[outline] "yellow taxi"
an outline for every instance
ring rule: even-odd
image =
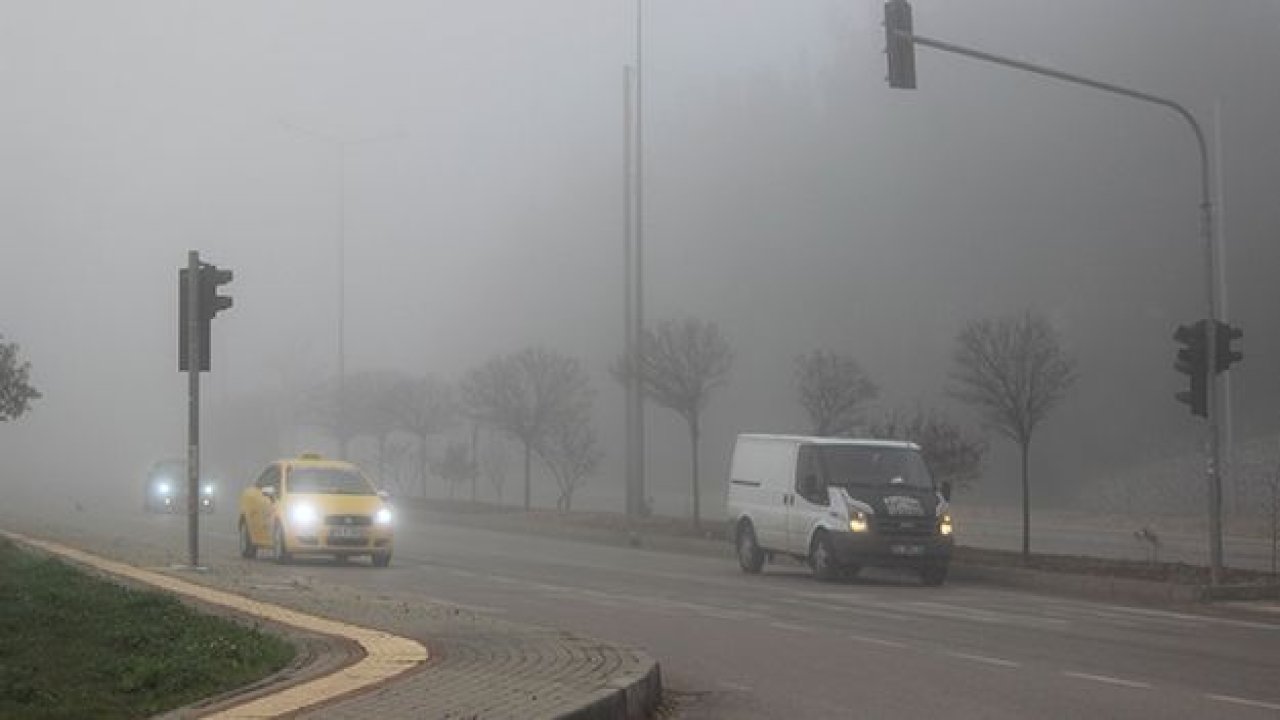
[[[305,454],[297,458],[278,460],[267,466],[252,485],[242,492],[239,501],[239,541],[241,556],[255,558],[259,548],[271,547],[277,561],[283,563],[300,554],[327,554],[341,559],[368,554],[376,567],[386,567],[391,559],[394,538],[393,513],[386,493],[377,489],[355,464],[326,459],[314,454]]]

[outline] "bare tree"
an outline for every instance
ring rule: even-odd
[[[651,329],[646,327],[641,335],[638,351],[634,357],[621,356],[612,369],[614,377],[624,383],[631,376],[639,377],[643,393],[659,405],[679,413],[688,422],[692,451],[692,479],[693,525],[696,531],[701,531],[700,516],[699,464],[700,417],[706,406],[711,391],[725,382],[732,363],[732,351],[715,323],[690,317],[680,321],[664,320]]]
[[[853,358],[823,349],[818,349],[796,358],[796,381],[800,402],[810,418],[814,434],[820,436],[851,434],[861,417],[861,406],[878,395],[878,390]]]
[[[571,510],[573,493],[582,486],[587,478],[597,470],[602,459],[602,453],[598,446],[597,435],[587,416],[583,413],[556,425],[544,440],[539,454],[556,480],[559,490],[557,509],[563,512]]]
[[[428,442],[430,437],[441,434],[453,426],[457,419],[459,408],[451,385],[429,374],[417,379],[404,379],[395,387],[390,404],[390,411],[394,420],[394,428],[417,437],[418,445],[419,471],[418,478],[422,485],[423,495],[427,494],[428,465],[429,461]]]
[[[870,425],[868,432],[872,437],[907,440],[918,444],[930,470],[939,481],[947,481],[959,488],[968,488],[981,474],[982,462],[988,448],[985,440],[968,436],[960,426],[938,411],[927,411],[918,407],[910,417],[896,410]]]
[[[352,422],[358,435],[370,437],[376,441],[378,475],[380,479],[388,473],[387,458],[387,444],[392,434],[399,430],[397,407],[400,389],[407,378],[399,373],[386,371],[364,372],[348,377],[346,385],[350,397],[345,409],[352,414]]]
[[[508,464],[509,458],[502,439],[490,432],[480,454],[480,463],[481,469],[494,491],[497,502],[501,505],[503,498],[503,493],[508,477]]]
[[[1029,453],[1034,431],[1076,380],[1075,361],[1066,354],[1050,321],[1027,310],[1022,315],[972,321],[957,335],[950,395],[977,409],[988,425],[1017,444],[1020,448],[1023,522],[1022,550],[1024,561],[1029,559],[1030,516],[1029,491]]]
[[[461,386],[464,401],[472,415],[522,443],[524,447],[524,509],[529,510],[531,506],[531,458],[554,427],[577,415],[589,412],[591,392],[586,374],[577,360],[535,346],[512,354],[493,357],[483,365],[470,371]]]
[[[3,343],[3,334],[0,334],[0,422],[16,419],[29,411],[31,402],[43,397],[29,382],[30,361],[19,362],[18,355],[19,347],[15,342]]]
[[[454,497],[455,487],[466,482],[472,478],[474,473],[474,466],[470,453],[470,448],[466,442],[455,441],[446,446],[443,457],[438,461],[432,463],[435,472],[445,480],[448,488],[450,500]]]

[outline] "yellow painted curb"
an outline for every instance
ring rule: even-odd
[[[0,529],[0,535],[101,570],[192,598],[307,631],[345,638],[357,642],[365,652],[365,657],[352,665],[329,674],[206,716],[220,720],[274,717],[299,711],[386,681],[425,662],[429,656],[426,648],[414,640],[379,631],[314,616],[175,578],[171,576],[99,557],[73,548]]]

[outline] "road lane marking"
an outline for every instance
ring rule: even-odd
[[[852,640],[881,646],[897,648],[905,648],[909,646],[906,643],[869,636],[851,634],[846,637]]]
[[[730,690],[747,693],[752,692],[752,688],[750,686],[728,681],[721,681],[717,684],[723,688]]]
[[[981,655],[952,651],[947,651],[943,650],[942,654],[957,658],[1003,667],[1016,668],[1021,667],[1021,663],[1004,659]]]
[[[774,628],[784,630],[808,633],[814,632],[811,628],[804,626],[794,624],[779,622],[771,622],[769,625]]]
[[[1230,696],[1211,694],[1206,694],[1207,698],[1223,702],[1264,709],[1275,710],[1280,711],[1280,703],[1274,703],[1252,700]]]
[[[1069,671],[1062,671],[1064,676],[1087,680],[1114,685],[1139,689],[1150,689],[1152,686],[1146,683],[1107,676]]]
[[[1178,620],[1197,626],[1202,626],[1206,624],[1213,624],[1250,629],[1258,629],[1272,631],[1280,631],[1280,625],[1271,623],[1257,622],[1224,618],[1208,615],[1198,615],[1151,609],[1108,605],[1103,605],[1109,610],[1150,619],[1171,622]]]

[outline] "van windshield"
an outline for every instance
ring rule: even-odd
[[[802,448],[802,457],[807,450],[826,484],[840,486],[896,486],[927,490],[935,489],[933,480],[923,459],[918,451],[909,448],[876,446],[844,445],[810,445]]]

